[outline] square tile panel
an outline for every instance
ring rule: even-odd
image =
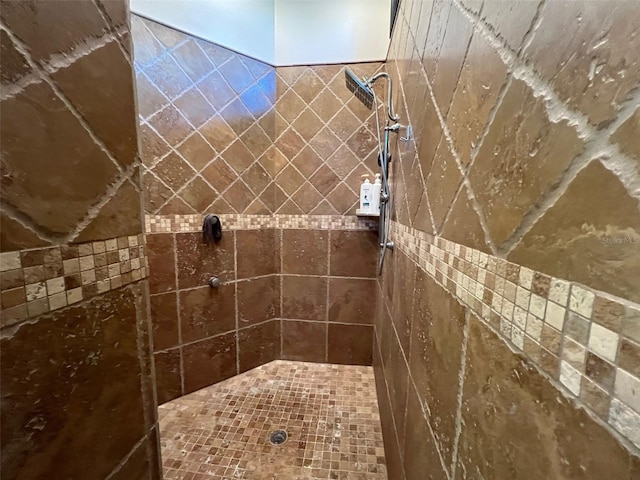
[[[269,478],[290,479],[387,479],[383,442],[372,367],[295,362],[276,360],[232,378],[161,405],[158,410],[159,416],[164,479],[242,478],[247,480]],[[288,436],[284,443],[276,446],[269,441],[274,430],[285,430]]]

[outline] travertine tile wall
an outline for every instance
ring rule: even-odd
[[[375,249],[371,232],[378,224],[355,218],[361,174],[372,172],[378,163],[374,112],[363,107],[344,86],[344,65],[275,68],[135,15],[132,20],[144,174],[146,229],[148,234],[154,343],[160,403],[185,394],[276,358],[363,364],[371,364]],[[207,247],[200,240],[201,218],[206,212],[220,215],[226,235],[220,245]],[[353,265],[353,273],[331,267],[332,252],[338,244],[348,254],[345,264]],[[372,74],[380,69],[381,63],[351,65],[359,75]],[[217,293],[206,285],[211,275],[222,276],[225,284]],[[250,260],[263,266],[256,271],[241,268]],[[303,295],[294,295],[295,285],[306,281]],[[367,266],[366,271],[356,269],[356,257]],[[301,253],[311,247],[313,253]]]
[[[387,64],[402,92],[397,106],[404,122],[413,124],[415,142],[395,144],[397,162],[393,162],[394,222],[392,237],[398,247],[389,257],[379,287],[374,360],[390,478],[636,478],[640,473],[640,338],[639,271],[640,234],[638,136],[640,61],[638,50],[638,11],[633,2],[544,1],[500,2],[456,0],[430,1],[402,1]]]
[[[2,410],[2,477],[39,479],[62,478],[161,478],[146,276],[134,93],[127,2],[111,1],[3,2],[0,11],[2,176],[0,211],[0,263],[1,315],[0,338]]]
[[[344,217],[324,216],[321,224],[314,223],[318,216],[259,216],[249,219],[228,214],[222,217],[227,227],[219,244],[208,245],[202,242],[199,214],[192,223],[175,221],[185,218],[150,218],[164,223],[152,223],[147,227],[158,232],[147,235],[150,264],[150,289],[158,399],[162,403],[280,358],[310,361],[370,365],[375,303],[375,234],[367,221],[344,223]],[[210,275],[219,277],[223,285],[214,289],[206,285]]]

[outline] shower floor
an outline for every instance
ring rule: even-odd
[[[274,361],[240,375],[159,406],[159,412],[164,478],[192,480],[211,479],[350,479],[387,479],[383,443],[372,367],[367,367],[280,361]],[[279,429],[287,431],[288,439],[281,445],[270,444],[270,433]]]

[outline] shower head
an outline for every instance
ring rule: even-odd
[[[349,68],[345,68],[345,78],[347,87],[356,97],[359,100],[370,110],[373,108],[374,94],[371,88],[367,84],[362,82]]]

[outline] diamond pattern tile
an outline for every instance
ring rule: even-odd
[[[133,36],[139,107],[146,212],[151,214],[163,212],[276,213],[349,213],[356,202],[360,175],[376,168],[375,122],[371,111],[362,106],[344,86],[343,65],[273,67],[145,19],[135,17]],[[359,74],[371,75],[381,68],[379,63],[353,65]]]

